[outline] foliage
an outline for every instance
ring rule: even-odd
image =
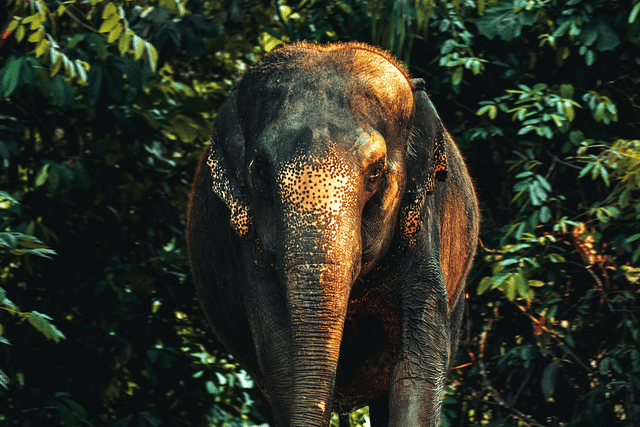
[[[0,321],[1,325],[0,425],[130,426],[251,425],[266,422],[267,408],[248,378],[212,337],[196,300],[184,249],[184,216],[194,166],[211,132],[211,121],[234,82],[247,66],[281,43],[303,39],[319,42],[357,40],[381,44],[406,61],[413,76],[425,79],[436,108],[466,156],[482,202],[483,244],[468,285],[467,328],[445,396],[442,425],[635,425],[640,418],[640,408],[633,397],[640,388],[640,359],[637,292],[640,281],[640,109],[637,105],[640,32],[640,3],[636,0],[365,1],[283,0],[210,2],[167,0],[10,0],[0,16],[3,34],[0,40],[0,213]],[[351,414],[351,425],[367,425],[367,409]]]
[[[187,261],[183,253],[184,236],[182,223],[193,167],[211,132],[211,117],[245,63],[262,51],[251,27],[224,32],[222,10],[205,4],[186,10],[182,2],[50,2],[37,0],[9,2],[6,9],[0,77],[3,102],[0,106],[2,209],[2,286],[16,303],[33,308],[32,312],[19,312],[3,292],[2,326],[12,345],[3,345],[0,425],[45,425],[201,425],[208,420],[221,420],[234,425],[262,419],[251,384],[211,337],[190,284]],[[66,335],[67,340],[53,346],[21,325],[26,321],[55,341]],[[220,54],[218,46],[230,46],[229,54]]]
[[[630,71],[639,63],[637,26],[631,14],[637,8],[630,3],[594,1],[546,2],[503,1],[487,9],[483,16],[461,16],[477,25],[471,43],[475,52],[484,52],[485,73],[477,77],[443,79],[455,93],[462,93],[464,105],[450,95],[445,97],[457,105],[453,131],[466,152],[484,204],[483,246],[470,288],[470,301],[467,336],[461,351],[466,367],[452,383],[456,402],[445,413],[445,422],[463,425],[634,425],[640,418],[640,407],[632,399],[639,385],[638,350],[637,292],[640,250],[637,243],[640,206],[638,171],[638,127],[640,112],[632,100],[640,82]],[[432,19],[434,26],[447,17]]]

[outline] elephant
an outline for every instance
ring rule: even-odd
[[[238,80],[216,116],[212,139],[201,159],[194,179],[187,220],[187,244],[193,277],[200,303],[218,339],[243,367],[269,402],[273,426],[328,426],[332,411],[340,414],[341,426],[348,425],[348,412],[369,405],[372,426],[439,426],[445,380],[456,350],[465,300],[464,286],[477,248],[479,225],[478,205],[473,184],[461,155],[431,103],[423,80],[410,78],[407,69],[384,50],[359,42],[320,45],[300,41],[277,48],[251,67]]]

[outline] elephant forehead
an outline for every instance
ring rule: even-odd
[[[356,172],[344,161],[334,155],[329,155],[318,158],[302,156],[285,164],[277,174],[276,181],[279,193],[283,204],[302,214],[339,215],[342,209],[355,203],[357,190],[356,185],[358,181]]]
[[[413,99],[411,89],[406,77],[396,66],[380,56],[373,55],[369,52],[357,51],[353,62],[353,68],[355,72],[362,75],[370,88],[375,93],[379,99],[383,99],[392,105],[401,106],[408,111],[411,111],[413,106]]]

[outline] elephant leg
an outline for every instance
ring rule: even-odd
[[[406,426],[439,427],[442,400],[450,353],[450,336],[448,314],[448,301],[437,253],[431,253],[424,264],[416,266],[415,275],[400,287],[402,302],[402,341],[392,374],[390,387],[389,426],[393,427]],[[425,247],[434,248],[433,244]]]
[[[350,427],[350,422],[349,413],[345,414],[339,414],[339,426],[342,427]]]
[[[387,427],[389,422],[389,396],[384,396],[374,400],[370,402],[369,406],[370,422],[371,427]]]

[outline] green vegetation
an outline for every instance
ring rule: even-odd
[[[249,380],[215,340],[204,319],[195,296],[184,248],[184,216],[195,164],[211,133],[211,121],[235,80],[253,62],[282,42],[304,39],[317,42],[358,40],[382,45],[406,62],[413,76],[423,78],[441,117],[465,154],[483,207],[482,246],[468,286],[466,328],[445,400],[444,426],[631,426],[640,424],[640,336],[638,293],[640,282],[640,45],[640,2],[636,0],[366,1],[285,0],[263,1],[141,0],[10,0],[0,12],[0,360],[0,426],[153,426],[252,425],[266,422],[266,407]],[[352,414],[352,425],[363,425],[366,411]]]

